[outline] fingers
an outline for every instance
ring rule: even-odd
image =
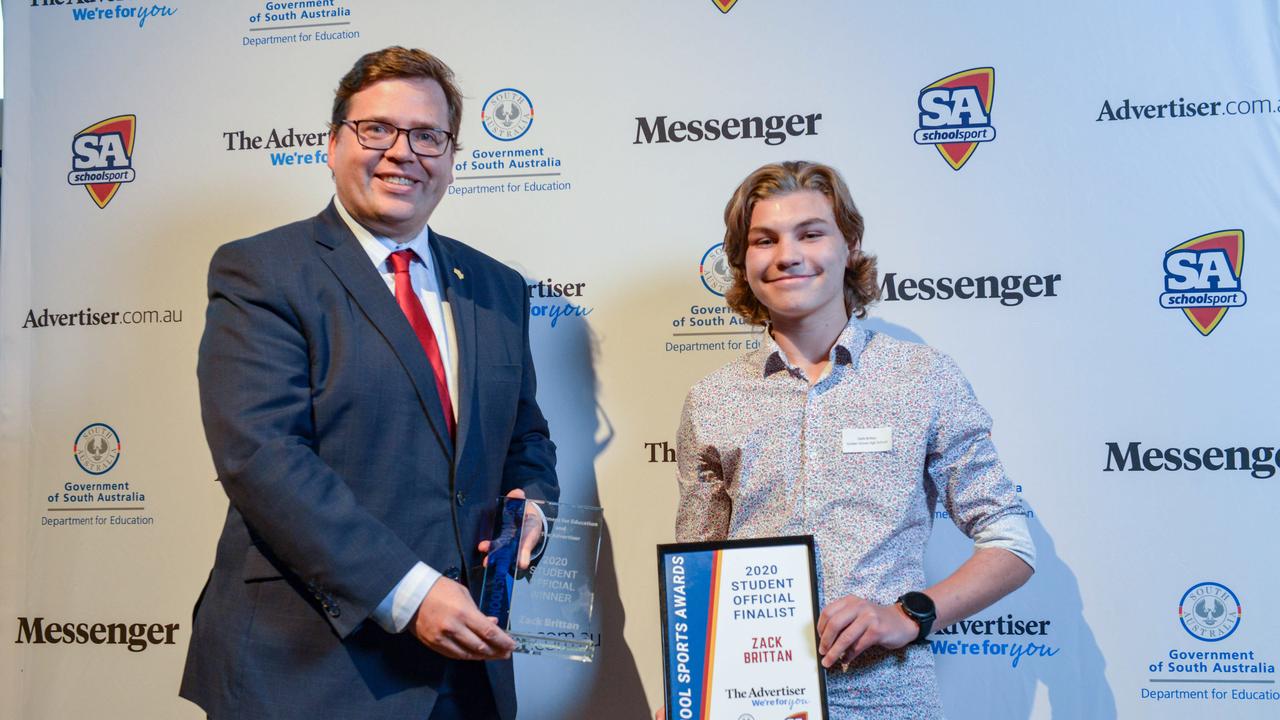
[[[852,660],[858,654],[847,652],[855,643],[866,636],[871,617],[865,613],[856,616],[831,642],[823,656],[822,663],[824,667],[829,668],[840,662]]]
[[[541,540],[542,528],[540,517],[534,516],[533,521],[528,521],[530,516],[526,515],[526,521],[524,531],[522,535],[518,553],[518,568],[525,571],[530,566],[533,550]]]
[[[906,644],[914,636],[911,632],[910,621],[900,622],[896,608],[892,605],[882,606],[854,596],[846,596],[824,608],[818,619],[819,649],[823,666],[829,668],[839,663],[847,664],[871,647],[882,646],[888,649],[896,649]]]
[[[515,648],[515,642],[496,624],[496,620],[483,615],[475,605],[465,587],[447,578],[440,578],[435,582],[420,606],[412,624],[414,634],[424,644],[443,655],[456,659],[477,660],[505,659]]]
[[[526,502],[522,526],[521,539],[517,557],[517,562],[519,570],[527,570],[532,562],[533,553],[543,539],[543,533],[545,526],[544,518],[541,510],[534,501]]]
[[[533,503],[526,503],[524,517],[522,521],[521,540],[517,556],[517,568],[525,571],[530,566],[532,549],[540,538],[541,523],[538,511]],[[507,493],[506,498],[525,499],[526,495],[522,488],[515,488]],[[530,522],[533,515],[534,522]],[[487,549],[481,551],[487,552]]]
[[[516,647],[515,641],[497,625],[496,618],[486,616],[476,609],[467,615],[467,627],[479,641],[476,646],[476,651],[488,655],[487,659],[507,658]]]
[[[825,607],[820,615],[818,624],[819,638],[819,653],[825,655],[843,631],[856,619],[867,603],[863,600],[854,596],[846,596]]]

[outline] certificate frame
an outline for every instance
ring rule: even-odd
[[[826,674],[817,651],[818,585],[813,535],[665,544],[657,546],[666,715],[672,720],[705,720],[749,714],[757,718],[825,720],[829,717],[826,694]]]

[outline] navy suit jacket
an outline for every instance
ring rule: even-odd
[[[198,373],[204,426],[216,469],[230,502],[213,569],[196,608],[181,695],[199,704],[214,718],[403,718],[428,716],[448,660],[421,645],[410,633],[387,634],[369,614],[418,560],[456,578],[481,562],[475,546],[486,533],[494,499],[520,487],[532,498],[557,499],[554,447],[535,399],[536,384],[528,337],[528,296],[520,274],[462,243],[433,233],[431,240],[455,326],[458,360],[457,446],[448,437],[431,367],[409,323],[373,263],[331,205],[317,216],[222,246],[211,260],[206,325],[199,353]],[[485,663],[502,718],[516,714],[511,661]]]

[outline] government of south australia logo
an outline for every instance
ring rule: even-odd
[[[514,88],[506,88],[495,91],[488,97],[482,107],[481,116],[483,127],[490,136],[499,141],[514,141],[527,133],[534,119],[534,112],[532,102],[526,94]]]
[[[82,429],[75,439],[73,450],[76,462],[83,471],[92,475],[103,475],[112,469],[118,461],[121,454],[121,445],[119,437],[113,428],[103,423],[93,423]]]
[[[1178,611],[1181,624],[1188,633],[1197,639],[1208,642],[1220,641],[1231,635],[1239,625],[1242,613],[1240,602],[1236,595],[1224,585],[1214,582],[1202,582],[1191,587],[1183,594]]]
[[[1181,310],[1196,329],[1204,336],[1209,335],[1221,322],[1229,308],[1245,306],[1247,298],[1241,284],[1244,250],[1244,234],[1241,229],[1215,231],[1199,236],[1175,246],[1166,251],[1163,262],[1164,274],[1164,291],[1160,296],[1160,304],[1163,308]]]
[[[131,162],[136,134],[136,115],[121,115],[97,122],[75,134],[72,147],[72,169],[68,176],[68,184],[85,186],[90,196],[99,208],[104,208],[112,200],[122,183],[132,182],[136,176]]]
[[[705,288],[715,295],[723,297],[731,285],[733,280],[732,272],[723,248],[723,243],[717,243],[709,248],[704,254],[699,267],[700,278]]]
[[[996,131],[991,122],[991,114],[994,86],[994,67],[984,67],[961,71],[935,81],[922,89],[918,96],[919,126],[914,135],[915,143],[923,145],[934,145],[953,170],[959,171],[969,160],[979,143],[989,142],[995,139]]]

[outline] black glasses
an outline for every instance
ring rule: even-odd
[[[360,145],[366,149],[381,150],[391,149],[398,140],[400,132],[407,136],[410,150],[418,156],[437,157],[446,153],[454,139],[453,134],[442,129],[425,127],[415,128],[401,128],[382,121],[372,120],[359,120],[355,121],[343,120],[342,124],[352,128]]]

